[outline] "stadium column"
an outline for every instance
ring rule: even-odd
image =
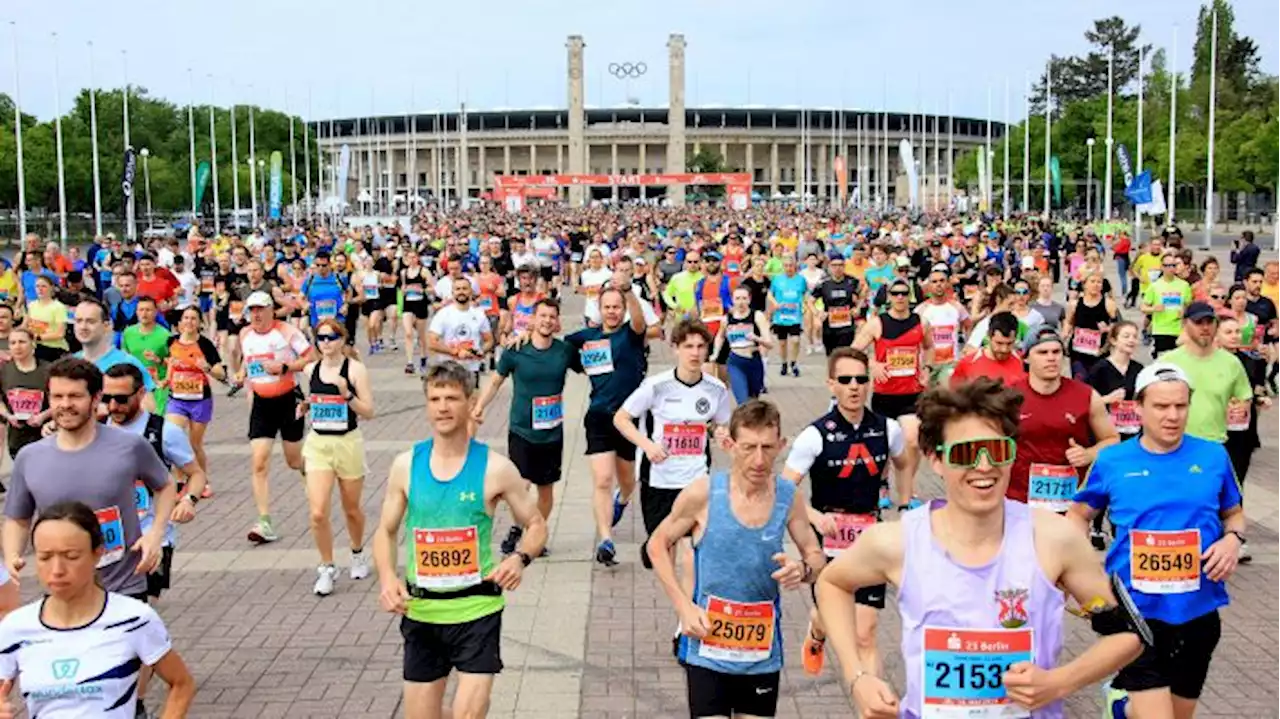
[[[751,176],[752,180],[751,191],[755,192],[754,181],[754,144],[748,141],[745,146],[745,163],[744,172]]]
[[[646,145],[642,140],[638,146],[639,174],[646,174],[650,171],[647,165],[647,156]],[[645,186],[641,185],[639,189],[639,196],[641,200],[647,199],[647,194]]]
[[[584,128],[585,119],[584,106],[583,58],[585,45],[581,35],[570,35],[567,42],[569,71],[568,90],[569,174],[583,174],[585,157]],[[580,207],[585,204],[584,188],[580,186],[569,186],[569,206]]]
[[[610,148],[611,152],[611,174],[615,176],[619,175],[618,160],[618,146],[616,142],[611,144]],[[611,187],[611,200],[616,203],[618,199],[619,190],[616,184]]]
[[[828,145],[819,145],[816,154],[816,160],[817,166],[816,170],[817,198],[825,199],[828,195],[827,159]]]
[[[682,173],[686,171],[685,154],[685,51],[686,43],[682,34],[671,34],[668,41],[669,57],[669,115],[668,119],[669,133],[665,171],[671,173]],[[673,205],[679,206],[684,204],[685,186],[678,184],[668,187],[668,197]]]
[[[779,165],[779,145],[775,142],[770,145],[770,192],[771,198],[777,195],[779,192],[780,170]]]

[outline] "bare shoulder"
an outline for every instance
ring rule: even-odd
[[[1052,581],[1056,581],[1073,560],[1081,556],[1091,554],[1092,548],[1087,539],[1065,516],[1043,509],[1033,508],[1031,512],[1033,525],[1033,534],[1037,556],[1043,569]]]
[[[519,486],[524,480],[510,458],[489,447],[485,473],[485,485],[489,494],[502,493],[509,489]]]

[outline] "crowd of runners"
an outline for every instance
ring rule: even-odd
[[[503,594],[519,590],[523,569],[545,555],[568,428],[581,421],[593,484],[594,560],[604,569],[635,560],[651,571],[673,606],[672,654],[686,672],[690,716],[774,716],[783,660],[782,593],[808,583],[814,602],[801,652],[805,672],[838,671],[864,717],[1061,717],[1064,697],[1105,682],[1107,717],[1191,717],[1206,680],[1231,573],[1249,558],[1241,491],[1276,384],[1278,262],[1261,262],[1250,234],[1235,243],[1233,268],[1185,247],[1175,227],[1136,247],[1123,229],[943,214],[862,215],[831,209],[630,206],[573,210],[548,203],[515,215],[490,205],[446,213],[428,209],[403,227],[287,228],[127,243],[110,236],[66,253],[29,235],[11,263],[0,259],[0,414],[13,467],[5,499],[0,608],[0,718],[24,703],[32,716],[143,717],[151,674],[169,685],[163,717],[186,717],[196,685],[152,605],[170,585],[181,526],[241,475],[210,475],[205,437],[218,412],[247,412],[252,499],[246,541],[264,545],[280,539],[271,515],[271,457],[279,440],[285,464],[304,479],[318,567],[313,593],[325,597],[376,572],[382,609],[402,615],[405,716],[442,717],[446,680],[457,670],[452,716],[483,717],[501,660]],[[427,423],[420,442],[394,459],[369,549],[362,502],[367,459],[360,424],[380,421],[368,357],[402,354],[405,374],[421,377]],[[823,371],[831,405],[818,410],[769,401],[769,385]],[[877,616],[897,604],[906,686],[888,684]],[[637,557],[621,556],[612,533],[634,503],[646,536]],[[1098,639],[1077,657],[1060,656],[1071,622],[1088,622]],[[330,515],[336,485],[351,559],[339,570]],[[507,412],[505,453],[476,440],[479,426]],[[22,605],[17,577],[32,556],[44,597]],[[915,480],[922,464],[941,477],[941,496],[921,497]],[[571,372],[590,384],[586,409],[565,402]],[[650,368],[650,348],[669,343],[674,366]],[[513,519],[506,537],[492,536],[499,503]],[[784,433],[782,412],[803,430]],[[828,643],[840,668],[826,669]]]

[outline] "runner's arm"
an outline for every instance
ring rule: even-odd
[[[811,508],[810,503],[801,490],[797,487],[788,516],[788,530],[805,566],[805,583],[814,584],[827,563],[827,559],[810,526],[809,512]]]
[[[375,417],[374,395],[367,368],[363,363],[353,361],[349,368],[353,387],[350,388],[352,393],[348,402],[351,409],[360,419],[371,420]]]
[[[646,323],[646,316],[643,311],[640,300],[632,290],[630,284],[626,289],[621,290],[630,320],[630,324],[633,332],[637,334],[644,334],[647,328]]]
[[[394,588],[397,592],[403,583],[397,572],[396,542],[399,530],[403,522],[407,506],[408,478],[412,455],[410,451],[400,453],[394,460],[389,475],[381,511],[373,536],[373,551],[375,566],[384,592],[389,588]]]
[[[755,328],[756,342],[767,350],[773,350],[775,343],[768,329],[768,325],[762,312],[757,311],[753,313],[753,319]]]
[[[1091,431],[1096,441],[1087,451],[1090,463],[1096,460],[1098,453],[1107,446],[1120,442],[1119,434],[1112,421],[1104,401],[1096,390],[1091,390],[1089,421]]]
[[[538,557],[544,548],[548,537],[547,523],[538,509],[532,494],[527,491],[528,482],[523,479],[514,464],[507,458],[491,450],[489,459],[492,475],[495,498],[500,498],[507,504],[515,524],[524,529],[517,550],[531,557]],[[518,554],[512,554],[506,561],[514,560],[523,568],[523,563]],[[486,486],[486,494],[490,491]]]
[[[839,659],[846,685],[850,684],[866,670],[859,659],[854,621],[855,609],[854,593],[858,589],[891,582],[890,574],[895,573],[902,560],[901,522],[877,524],[866,529],[857,540],[830,562],[819,576],[815,588],[818,608],[829,644]]]
[[[787,457],[781,474],[784,478],[800,486],[822,449],[822,439],[820,431],[816,427],[808,426],[795,438]],[[822,528],[825,515],[814,507],[810,502],[805,502],[805,510],[808,522],[816,527]]]
[[[1052,555],[1061,560],[1061,573],[1057,583],[1083,607],[1093,610],[1117,607],[1117,601],[1098,555],[1093,549],[1085,533],[1074,531],[1070,524],[1049,513],[1038,513],[1035,520],[1037,536],[1049,540]],[[1142,653],[1142,643],[1137,633],[1127,631],[1102,636],[1075,659],[1047,672],[1054,679],[1050,683],[1055,699],[1065,697],[1114,673],[1137,658]]]
[[[474,413],[482,417],[487,407],[496,396],[499,390],[506,378],[506,375],[499,371],[492,374],[484,389],[475,401],[475,406]],[[501,370],[502,359],[500,359],[499,364]]]
[[[709,481],[705,475],[696,479],[679,493],[673,504],[671,512],[652,533],[645,546],[652,564],[654,574],[672,604],[682,616],[686,608],[692,604],[692,599],[681,586],[676,574],[674,547],[679,540],[693,534],[697,526],[704,523],[709,501]]]

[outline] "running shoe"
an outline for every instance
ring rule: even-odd
[[[412,375],[416,372],[413,364],[414,363],[410,362],[405,365],[404,374],[408,375]]]
[[[369,355],[375,355],[381,353],[381,347],[380,342],[376,341],[370,344]]]
[[[393,338],[391,342],[390,341],[389,351],[394,352],[398,352],[400,348],[397,342]]]
[[[336,567],[332,565],[321,565],[317,570],[318,576],[313,588],[313,592],[319,596],[327,596],[333,593],[336,579],[339,573]]]
[[[233,383],[230,387],[227,393],[227,398],[233,398],[243,389],[244,385],[240,383]]]
[[[595,557],[595,561],[607,567],[612,567],[618,564],[616,557],[616,549],[612,540],[607,539],[600,542],[596,550]]]
[[[201,493],[201,499],[207,499],[214,497],[214,492],[210,484],[206,483],[206,484]]]
[[[619,489],[615,489],[613,494],[612,515],[612,522],[611,526],[616,527],[623,517],[627,504],[622,501],[621,495]]]
[[[1107,545],[1106,536],[1104,532],[1097,530],[1091,530],[1090,535],[1090,540],[1094,549],[1098,551],[1104,551]]]
[[[885,487],[881,487],[878,505],[879,509],[884,510],[892,509],[892,501],[889,495],[888,489]]]
[[[364,552],[354,553],[353,551],[351,559],[351,565],[349,569],[349,575],[352,580],[362,580],[366,578],[370,575],[370,569],[368,560]]]
[[[508,535],[501,543],[500,547],[502,555],[508,555],[513,554],[516,550],[517,545],[522,536],[522,528],[514,525],[510,529]]]
[[[906,507],[909,510],[917,508],[923,505],[923,501],[918,497],[913,495],[909,500]]]
[[[1127,691],[1110,688],[1112,687],[1109,681],[1102,686],[1104,701],[1103,719],[1126,719],[1126,710],[1129,703],[1129,696]]]
[[[419,359],[419,371],[424,374],[428,371],[428,362],[425,356]]]
[[[803,643],[802,654],[802,662],[805,673],[814,676],[820,675],[825,664],[825,639],[820,640],[813,636],[812,630],[810,626]]]
[[[785,377],[787,376],[787,363],[783,362],[781,366],[780,371],[780,376]]]
[[[256,544],[263,544],[277,541],[279,538],[274,529],[270,520],[266,518],[260,518],[251,529],[248,533],[248,540]]]
[[[795,377],[800,377],[800,370],[797,362],[792,362],[791,366],[792,376]]]

